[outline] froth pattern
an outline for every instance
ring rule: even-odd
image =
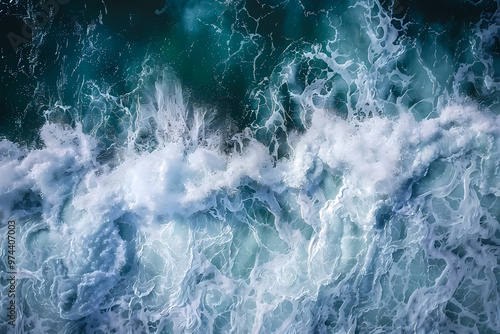
[[[404,21],[391,18],[377,2],[354,2],[343,20],[364,17],[359,41],[351,43],[341,37],[353,33],[337,16],[328,18],[334,32],[329,43],[297,46],[284,53],[280,64],[248,93],[248,127],[222,132],[213,110],[189,105],[178,81],[163,77],[152,84],[138,87],[142,97],[131,105],[92,84],[91,110],[69,126],[61,116],[66,107],[56,106],[49,111],[40,135],[44,146],[31,150],[5,140],[0,143],[0,200],[2,220],[12,216],[18,221],[19,253],[20,326],[29,333],[248,333],[463,332],[494,333],[500,331],[499,281],[500,231],[500,123],[494,101],[488,106],[465,99],[457,83],[472,77],[465,68],[475,62],[484,63],[484,95],[493,92],[499,83],[487,52],[483,52],[498,27],[479,23],[472,39],[477,47],[458,68],[443,60],[445,69],[430,66],[448,57],[436,41],[433,55],[404,35]],[[113,124],[104,112],[115,115],[121,123]],[[414,57],[407,69],[400,64],[408,57]]]
[[[498,309],[498,203],[499,123],[496,117],[471,106],[449,106],[438,117],[418,122],[407,112],[394,119],[378,116],[361,120],[349,120],[316,110],[305,133],[291,136],[292,158],[275,161],[264,145],[249,137],[242,150],[223,155],[217,147],[195,144],[188,152],[184,143],[167,140],[153,152],[131,153],[113,170],[97,163],[98,145],[93,138],[73,128],[47,123],[41,133],[46,147],[38,150],[22,150],[9,142],[2,142],[2,173],[10,173],[12,181],[2,184],[2,212],[18,217],[23,237],[20,288],[27,297],[21,304],[26,315],[22,323],[29,329],[49,332],[57,328],[68,331],[82,326],[91,331],[157,330],[180,332],[224,331],[233,330],[246,332],[306,330],[338,331],[378,329],[383,331],[401,329],[425,332],[468,326],[482,330],[499,328]],[[176,135],[186,135],[195,130],[173,114],[167,117]],[[165,108],[161,112],[176,112],[177,108]]]

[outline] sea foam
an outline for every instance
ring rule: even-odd
[[[173,73],[149,68],[146,61],[137,86],[126,96],[117,97],[90,80],[89,109],[76,112],[72,122],[65,119],[71,108],[57,104],[45,112],[46,121],[40,132],[41,146],[27,148],[6,140],[0,141],[0,203],[2,219],[17,220],[19,312],[18,326],[28,333],[341,333],[370,332],[377,333],[500,332],[499,284],[500,206],[500,123],[494,97],[499,83],[492,56],[487,51],[498,32],[497,13],[476,25],[469,41],[474,47],[464,53],[462,64],[453,65],[454,55],[439,43],[439,33],[424,31],[433,47],[423,46],[406,34],[405,20],[392,18],[378,1],[353,1],[342,17],[327,16],[333,32],[327,43],[296,42],[281,55],[279,62],[262,81],[254,74],[247,96],[246,122],[240,129],[228,120],[221,121],[216,107],[190,103]],[[462,85],[472,81],[477,85],[478,102],[465,97]],[[476,62],[483,64],[480,75],[474,75]],[[185,24],[197,32],[196,20]],[[352,23],[363,17],[360,28]]]

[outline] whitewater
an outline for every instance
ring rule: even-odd
[[[82,86],[78,103],[87,102],[84,110],[57,100],[42,110],[44,121],[38,132],[40,145],[27,145],[4,138],[0,143],[0,189],[2,300],[6,299],[7,220],[17,221],[17,333],[500,333],[500,164],[499,73],[493,43],[498,44],[500,9],[473,25],[463,42],[468,45],[455,59],[438,42],[440,32],[429,32],[432,48],[407,33],[406,22],[376,1],[350,1],[345,15],[331,16],[325,21],[333,30],[325,43],[296,42],[283,52],[267,76],[255,74],[239,119],[225,115],[214,104],[193,102],[175,71],[152,54],[142,60],[133,88],[122,96],[89,79]],[[362,18],[356,31],[366,44],[350,42],[355,18]],[[462,83],[475,82],[478,98],[471,98]],[[0,327],[2,332],[12,331],[2,310]]]

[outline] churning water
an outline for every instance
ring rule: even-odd
[[[26,333],[500,333],[500,11],[498,1],[415,2],[343,1],[171,1],[143,6],[102,1],[88,6],[73,0],[53,11],[48,24],[36,27],[34,37],[18,48],[15,68],[5,65],[6,109],[23,110],[3,123],[0,147],[1,269],[7,272],[7,220],[17,221],[17,326],[10,327],[4,303],[0,329]],[[36,3],[18,1],[3,5],[2,15],[28,19],[41,10]],[[7,300],[7,275],[2,274],[2,301]]]

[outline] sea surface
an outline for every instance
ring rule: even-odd
[[[220,1],[198,0],[48,0],[2,0],[0,7],[0,257],[0,333],[118,333],[457,333],[500,333],[500,0],[234,0]],[[8,221],[15,221],[16,325],[8,324],[9,274]]]

